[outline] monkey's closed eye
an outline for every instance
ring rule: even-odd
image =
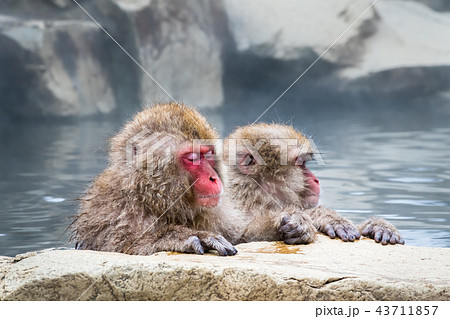
[[[208,160],[214,160],[214,155],[215,155],[213,151],[211,150],[210,150],[202,155]]]
[[[314,154],[310,153],[312,154],[307,154],[296,157],[294,164],[296,166],[302,166],[306,164],[306,162],[309,162],[314,160]]]
[[[256,160],[254,159],[253,155],[247,155],[244,160],[241,164],[241,165],[246,166],[251,166],[256,164]]]
[[[190,153],[186,155],[186,159],[188,159],[190,161],[195,161],[199,159],[200,158],[199,154],[195,153]]]

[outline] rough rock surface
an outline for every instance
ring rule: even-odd
[[[319,56],[329,45],[333,43],[350,24],[354,22],[359,15],[368,8],[371,2],[369,0],[352,3],[331,0],[313,1],[315,0],[299,1],[292,0],[284,1],[275,7],[271,0],[249,1],[244,6],[240,0],[225,0],[225,6],[229,22],[229,26],[236,44],[237,50],[262,57],[267,57],[284,60],[296,60],[304,58],[309,59],[313,56]],[[375,32],[375,28],[378,18],[376,10],[372,8],[357,21],[354,25],[327,54],[323,56],[323,60],[341,64],[350,63],[359,56],[361,48],[359,43]]]
[[[260,79],[258,88],[263,93],[274,87],[281,93],[320,56],[320,60],[301,80],[298,86],[305,88],[292,99],[297,105],[306,97],[305,101],[317,103],[323,99],[328,103],[341,99],[361,105],[362,101],[370,103],[379,100],[399,101],[408,102],[417,98],[448,102],[450,87],[450,17],[448,13],[437,12],[418,2],[408,1],[379,1],[371,8],[372,0],[345,2],[329,0],[286,1],[274,7],[271,0],[247,2],[244,7],[239,0],[225,0],[225,6],[233,39],[236,44],[236,52],[231,52],[229,60],[235,62],[230,80],[226,77],[225,88],[233,84],[242,87],[254,85],[251,74],[267,79],[267,85]],[[244,79],[239,83],[235,83],[236,79]],[[238,104],[249,97],[245,96]]]
[[[221,43],[216,34],[216,24],[223,20],[224,14],[220,2],[204,1],[187,2],[183,1],[118,0],[78,1],[89,14],[128,52],[129,56],[94,22],[73,1],[59,0],[18,1],[14,2],[8,0],[0,4],[0,65],[2,72],[0,79],[0,111],[12,117],[80,117],[124,111],[126,115],[145,104],[171,100],[170,95],[177,100],[202,108],[219,106],[223,101]],[[151,78],[152,76],[164,89],[158,86]]]
[[[341,90],[359,91],[373,97],[380,96],[390,96],[405,98],[411,98],[430,95],[447,95],[450,91],[450,15],[439,13],[413,2],[393,1],[384,2],[380,1],[376,8],[380,18],[376,33],[365,42],[365,49],[358,63],[341,71],[340,76],[348,81]]]
[[[403,246],[382,246],[370,240],[361,240],[355,243],[345,243],[319,235],[318,243],[301,246],[287,246],[282,242],[269,243],[263,242],[238,245],[239,253],[233,257],[220,257],[213,254],[197,255],[161,252],[151,256],[137,256],[89,251],[61,250],[44,251],[0,259],[0,299],[5,300],[105,300],[450,300],[450,250],[446,248],[422,248]]]
[[[130,44],[132,54],[145,70],[139,69],[139,98],[146,104],[157,101],[164,101],[169,100],[169,94],[176,100],[202,108],[209,107],[216,107],[223,104],[221,44],[215,33],[215,19],[222,6],[213,1],[159,1],[141,0],[137,1],[121,0],[104,0],[98,7],[103,16],[114,19],[120,44],[125,42]],[[152,76],[161,86],[161,87],[151,78]]]
[[[92,22],[67,20],[59,21],[23,20],[4,16],[0,16],[0,62],[2,73],[0,80],[0,106],[14,116],[83,116],[101,113],[108,113],[116,107],[113,93],[101,55],[97,46],[103,39],[102,31]]]

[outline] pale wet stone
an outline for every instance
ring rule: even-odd
[[[401,246],[383,246],[367,239],[352,243],[346,243],[320,236],[318,242],[310,245],[288,246],[280,242],[271,243],[259,242],[238,245],[238,255],[231,257],[222,257],[212,254],[199,255],[162,252],[149,256],[135,256],[113,253],[67,250],[47,250],[16,261],[12,258],[0,258],[0,273],[1,277],[0,294],[2,300],[111,300],[450,300],[450,250],[446,248],[429,248]]]

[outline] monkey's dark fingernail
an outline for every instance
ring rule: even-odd
[[[386,232],[388,233],[384,233],[382,237],[382,244],[385,245],[389,243],[391,235],[390,232]]]
[[[331,238],[335,238],[336,234],[335,231],[334,231],[332,226],[329,225],[324,228],[324,232]]]
[[[379,231],[375,233],[374,238],[374,239],[377,243],[381,241],[382,235],[383,234]]]
[[[355,240],[355,236],[351,235],[352,236],[349,236],[348,240],[352,242],[356,241]]]
[[[348,236],[343,229],[336,229],[336,232],[339,237],[340,238],[344,241],[348,241]]]
[[[235,251],[234,247],[230,246],[232,247],[226,247],[226,251],[228,256],[231,256],[236,254],[236,249]]]
[[[361,236],[361,234],[357,231],[356,230],[355,235],[356,239],[359,239]]]
[[[401,237],[398,242],[399,244],[404,245],[405,243],[405,242]]]
[[[398,238],[395,234],[393,235],[392,235],[389,241],[390,244],[396,244],[398,242]]]

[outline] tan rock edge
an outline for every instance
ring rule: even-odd
[[[237,245],[239,252],[235,257],[220,257],[213,254],[197,255],[162,252],[151,256],[132,256],[123,254],[68,250],[50,250],[11,257],[0,257],[0,300],[105,300],[450,300],[450,248],[425,248],[402,246],[382,246],[366,239],[353,243],[344,243],[339,240],[333,240],[320,235],[318,242],[310,245],[288,246],[280,242],[271,243],[263,242]]]

